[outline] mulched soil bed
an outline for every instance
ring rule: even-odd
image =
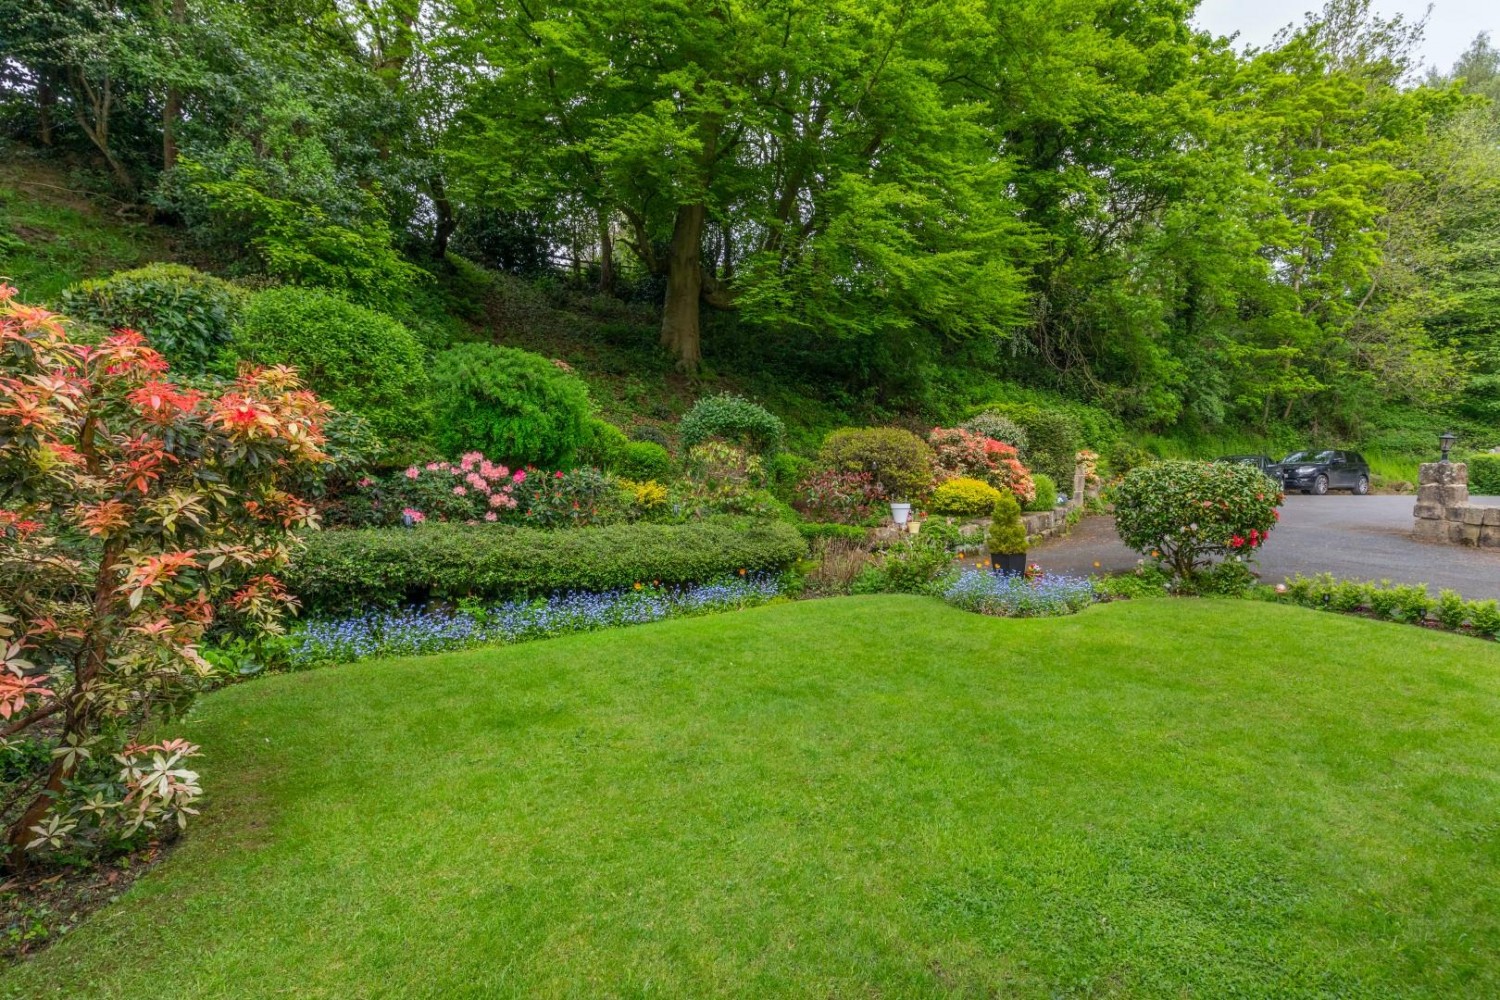
[[[110,903],[162,860],[170,852],[170,845],[154,842],[137,851],[103,863],[78,866],[41,866],[6,878],[0,885],[0,963],[14,962],[33,955],[72,929],[94,911]]]

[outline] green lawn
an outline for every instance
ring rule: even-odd
[[[0,992],[20,996],[204,997],[993,996],[1476,997],[1500,995],[1500,646],[1433,632],[1251,602],[1141,601],[1100,606],[1073,618],[1011,621],[967,615],[925,598],[875,597],[792,604],[492,650],[322,670],[243,685],[206,699],[188,729],[205,747],[210,807],[173,857],[77,932],[0,980]]]

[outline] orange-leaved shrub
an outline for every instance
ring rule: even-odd
[[[216,619],[250,631],[275,631],[292,600],[275,574],[287,561],[298,531],[313,524],[312,507],[292,492],[323,464],[321,423],[328,409],[285,367],[253,369],[211,393],[173,383],[165,359],[135,331],[119,329],[96,347],[71,342],[64,317],[14,301],[15,289],[0,285],[0,521],[0,745],[45,760],[19,780],[3,810],[6,865],[18,867],[37,851],[119,845],[184,823],[201,791],[188,762],[198,749],[182,739],[161,739],[162,730],[213,674],[197,644]]]

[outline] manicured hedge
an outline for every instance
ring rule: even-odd
[[[775,522],[718,519],[682,525],[632,524],[552,531],[494,526],[427,523],[414,528],[385,528],[322,532],[312,535],[288,572],[289,584],[302,601],[305,613],[345,612],[368,606],[389,606],[468,597],[487,601],[573,590],[604,591],[644,583],[681,584],[701,582],[726,573],[773,571],[786,567],[806,554],[806,545],[794,526]]]

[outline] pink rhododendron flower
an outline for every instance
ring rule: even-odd
[[[370,477],[366,476],[360,479],[357,485],[362,488],[367,488],[374,483]]]
[[[488,522],[493,522],[497,520],[497,515],[494,511],[485,512],[484,520]]]
[[[425,514],[421,511],[410,507],[403,509],[403,516],[409,519],[415,523],[420,523],[426,520]]]
[[[405,472],[406,478],[414,480],[420,477],[420,471],[416,466],[410,466]]]
[[[465,496],[467,493],[467,489],[462,486],[455,486],[452,491],[455,496]]]
[[[514,483],[519,483],[524,482],[526,478],[526,474],[525,470],[517,470],[512,477]]]
[[[428,462],[425,467],[428,471],[437,471],[439,467],[438,463],[434,462]]]

